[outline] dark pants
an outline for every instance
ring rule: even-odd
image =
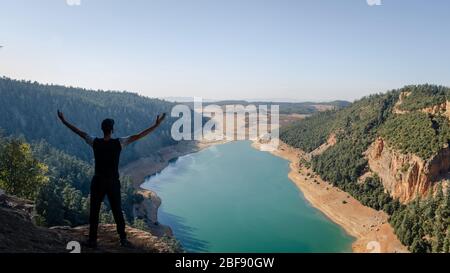
[[[116,223],[117,231],[121,239],[126,239],[125,227],[125,223],[122,211],[121,204],[120,182],[119,179],[109,178],[105,178],[98,176],[94,176],[91,183],[90,206],[90,211],[89,224],[90,222],[89,239],[92,241],[96,241],[97,237],[97,233],[99,221],[99,214],[102,202],[106,194],[108,198],[113,215]]]

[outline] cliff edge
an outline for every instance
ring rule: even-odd
[[[99,235],[98,248],[94,250],[88,248],[84,248],[82,242],[86,240],[88,232],[88,226],[70,227],[55,227],[49,228],[37,226],[34,222],[33,212],[34,208],[34,204],[30,201],[10,196],[0,192],[0,253],[67,253],[71,251],[71,247],[68,248],[68,242],[75,241],[81,243],[81,252],[120,253],[163,253],[180,252],[181,249],[174,240],[166,237],[158,237],[149,232],[127,226],[127,231],[129,239],[134,246],[130,248],[120,247],[114,224],[101,224],[99,227]]]
[[[439,151],[436,155],[429,159],[425,160],[413,154],[404,154],[388,146],[386,142],[383,138],[379,137],[369,148],[366,153],[370,169],[380,177],[384,187],[390,194],[393,198],[398,198],[402,203],[406,203],[418,197],[425,197],[431,189],[434,192],[439,180],[445,179],[450,168],[450,147],[445,147]]]

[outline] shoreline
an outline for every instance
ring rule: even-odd
[[[346,233],[356,239],[352,244],[352,252],[359,253],[379,252],[384,253],[397,253],[408,252],[398,239],[389,223],[387,214],[365,206],[345,192],[323,180],[317,175],[309,177],[305,174],[314,172],[303,167],[299,170],[299,156],[305,153],[280,141],[279,148],[269,153],[289,161],[290,169],[288,177],[298,188],[302,193],[307,201],[315,208],[322,212],[329,219],[340,226]],[[157,174],[169,165],[171,161],[185,155],[197,152],[214,145],[223,143],[227,141],[196,142],[192,141],[166,147],[158,151],[155,156],[138,159],[121,168],[121,173],[131,178],[135,189],[144,197],[144,201],[135,207],[135,213],[146,218],[151,232],[158,237],[165,236],[173,236],[172,230],[167,226],[158,223],[157,211],[161,204],[161,199],[155,192],[141,187],[147,177]],[[253,141],[251,145],[256,149],[260,150],[261,143]]]
[[[300,155],[305,154],[300,150],[292,147],[280,141],[279,147],[270,153],[289,161],[290,171],[288,174],[289,179],[296,185],[310,204],[321,212],[332,221],[339,225],[350,235],[356,239],[352,244],[352,253],[368,253],[372,252],[389,253],[399,253],[408,252],[398,239],[388,221],[388,215],[381,211],[377,211],[362,204],[347,193],[325,181],[308,169],[304,167],[298,169]],[[254,148],[260,150],[261,143],[255,141],[251,144]],[[308,173],[313,174],[308,177]]]
[[[158,220],[158,210],[162,202],[160,197],[154,191],[142,188],[145,179],[162,171],[169,165],[171,161],[183,156],[200,151],[213,145],[223,143],[226,141],[190,141],[188,142],[181,142],[175,145],[165,147],[157,151],[153,156],[141,158],[127,164],[120,169],[121,174],[130,178],[135,189],[144,199],[140,204],[136,204],[134,208],[134,215],[145,219],[148,227],[153,234],[158,237],[167,236],[172,237],[173,233],[170,227],[159,223]]]

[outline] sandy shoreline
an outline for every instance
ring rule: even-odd
[[[379,252],[384,253],[407,252],[406,249],[397,238],[392,228],[388,222],[388,216],[385,212],[375,210],[365,206],[345,192],[322,180],[310,170],[303,167],[299,170],[299,157],[302,152],[281,142],[279,148],[270,153],[290,161],[291,170],[288,175],[290,179],[301,191],[305,197],[313,206],[321,211],[330,219],[342,227],[347,233],[356,238],[355,242],[352,245],[352,251],[358,253]],[[254,141],[253,145],[256,149],[260,149],[260,143]]]

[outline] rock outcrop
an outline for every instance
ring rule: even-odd
[[[307,154],[306,157],[307,160],[311,160],[312,158],[312,157],[320,155],[324,152],[329,148],[333,146],[337,143],[337,138],[335,133],[331,133],[328,137],[326,142],[321,145],[314,150]]]
[[[160,237],[166,236],[173,237],[173,232],[169,226],[163,225],[158,222],[158,209],[161,204],[161,200],[159,196],[155,192],[143,189],[139,189],[137,193],[143,197],[142,201],[139,203],[134,205],[134,211],[133,209],[134,218],[142,219],[146,224],[153,234]]]
[[[393,109],[393,113],[398,114],[404,114],[410,112],[408,111],[399,109],[405,98],[406,98],[412,93],[410,92],[401,92],[399,96],[399,98],[395,105]]]
[[[151,232],[158,236],[167,236],[172,237],[173,233],[169,226],[162,225],[158,221],[158,209],[161,204],[161,199],[155,192],[142,188],[141,185],[149,175],[155,174],[161,171],[170,164],[171,161],[179,157],[199,150],[210,144],[205,143],[203,144],[192,141],[183,142],[163,148],[159,150],[151,156],[147,157],[144,157],[132,162],[121,168],[120,173],[124,176],[129,177],[132,181],[134,187],[138,194],[142,196],[142,201],[134,205],[133,212],[135,218],[144,220]]]
[[[427,113],[433,115],[441,115],[445,117],[450,120],[450,101],[449,101],[444,102],[444,103],[421,109],[422,112]]]
[[[420,112],[427,113],[434,116],[439,115],[441,115],[445,117],[450,120],[450,101],[446,101],[443,103],[424,108],[419,110]],[[411,112],[409,111],[400,109],[403,102],[405,98],[406,98],[412,93],[410,92],[403,92],[399,94],[399,99],[395,105],[393,109],[393,113],[396,114],[406,114]]]
[[[373,143],[366,152],[366,155],[370,169],[379,176],[385,189],[389,192],[392,197],[397,198],[402,202],[406,203],[418,197],[423,197],[427,195],[430,190],[435,190],[438,181],[444,178],[447,174],[450,168],[450,151],[449,147],[444,147],[439,153],[429,160],[424,160],[413,154],[404,154],[388,146],[384,139],[380,137]]]
[[[149,232],[127,226],[126,230],[130,241],[134,247],[126,248],[120,247],[115,225],[107,224],[101,224],[99,227],[99,247],[95,250],[83,247],[82,242],[86,240],[88,233],[88,226],[72,227],[58,227],[46,228],[35,225],[33,219],[33,213],[34,207],[32,202],[4,194],[0,194],[0,253],[65,253],[69,252],[71,248],[67,249],[69,242],[74,241],[79,242],[81,247],[81,252],[119,252],[123,253],[144,252],[154,253],[169,252],[178,252],[182,250],[173,239],[159,237]]]

